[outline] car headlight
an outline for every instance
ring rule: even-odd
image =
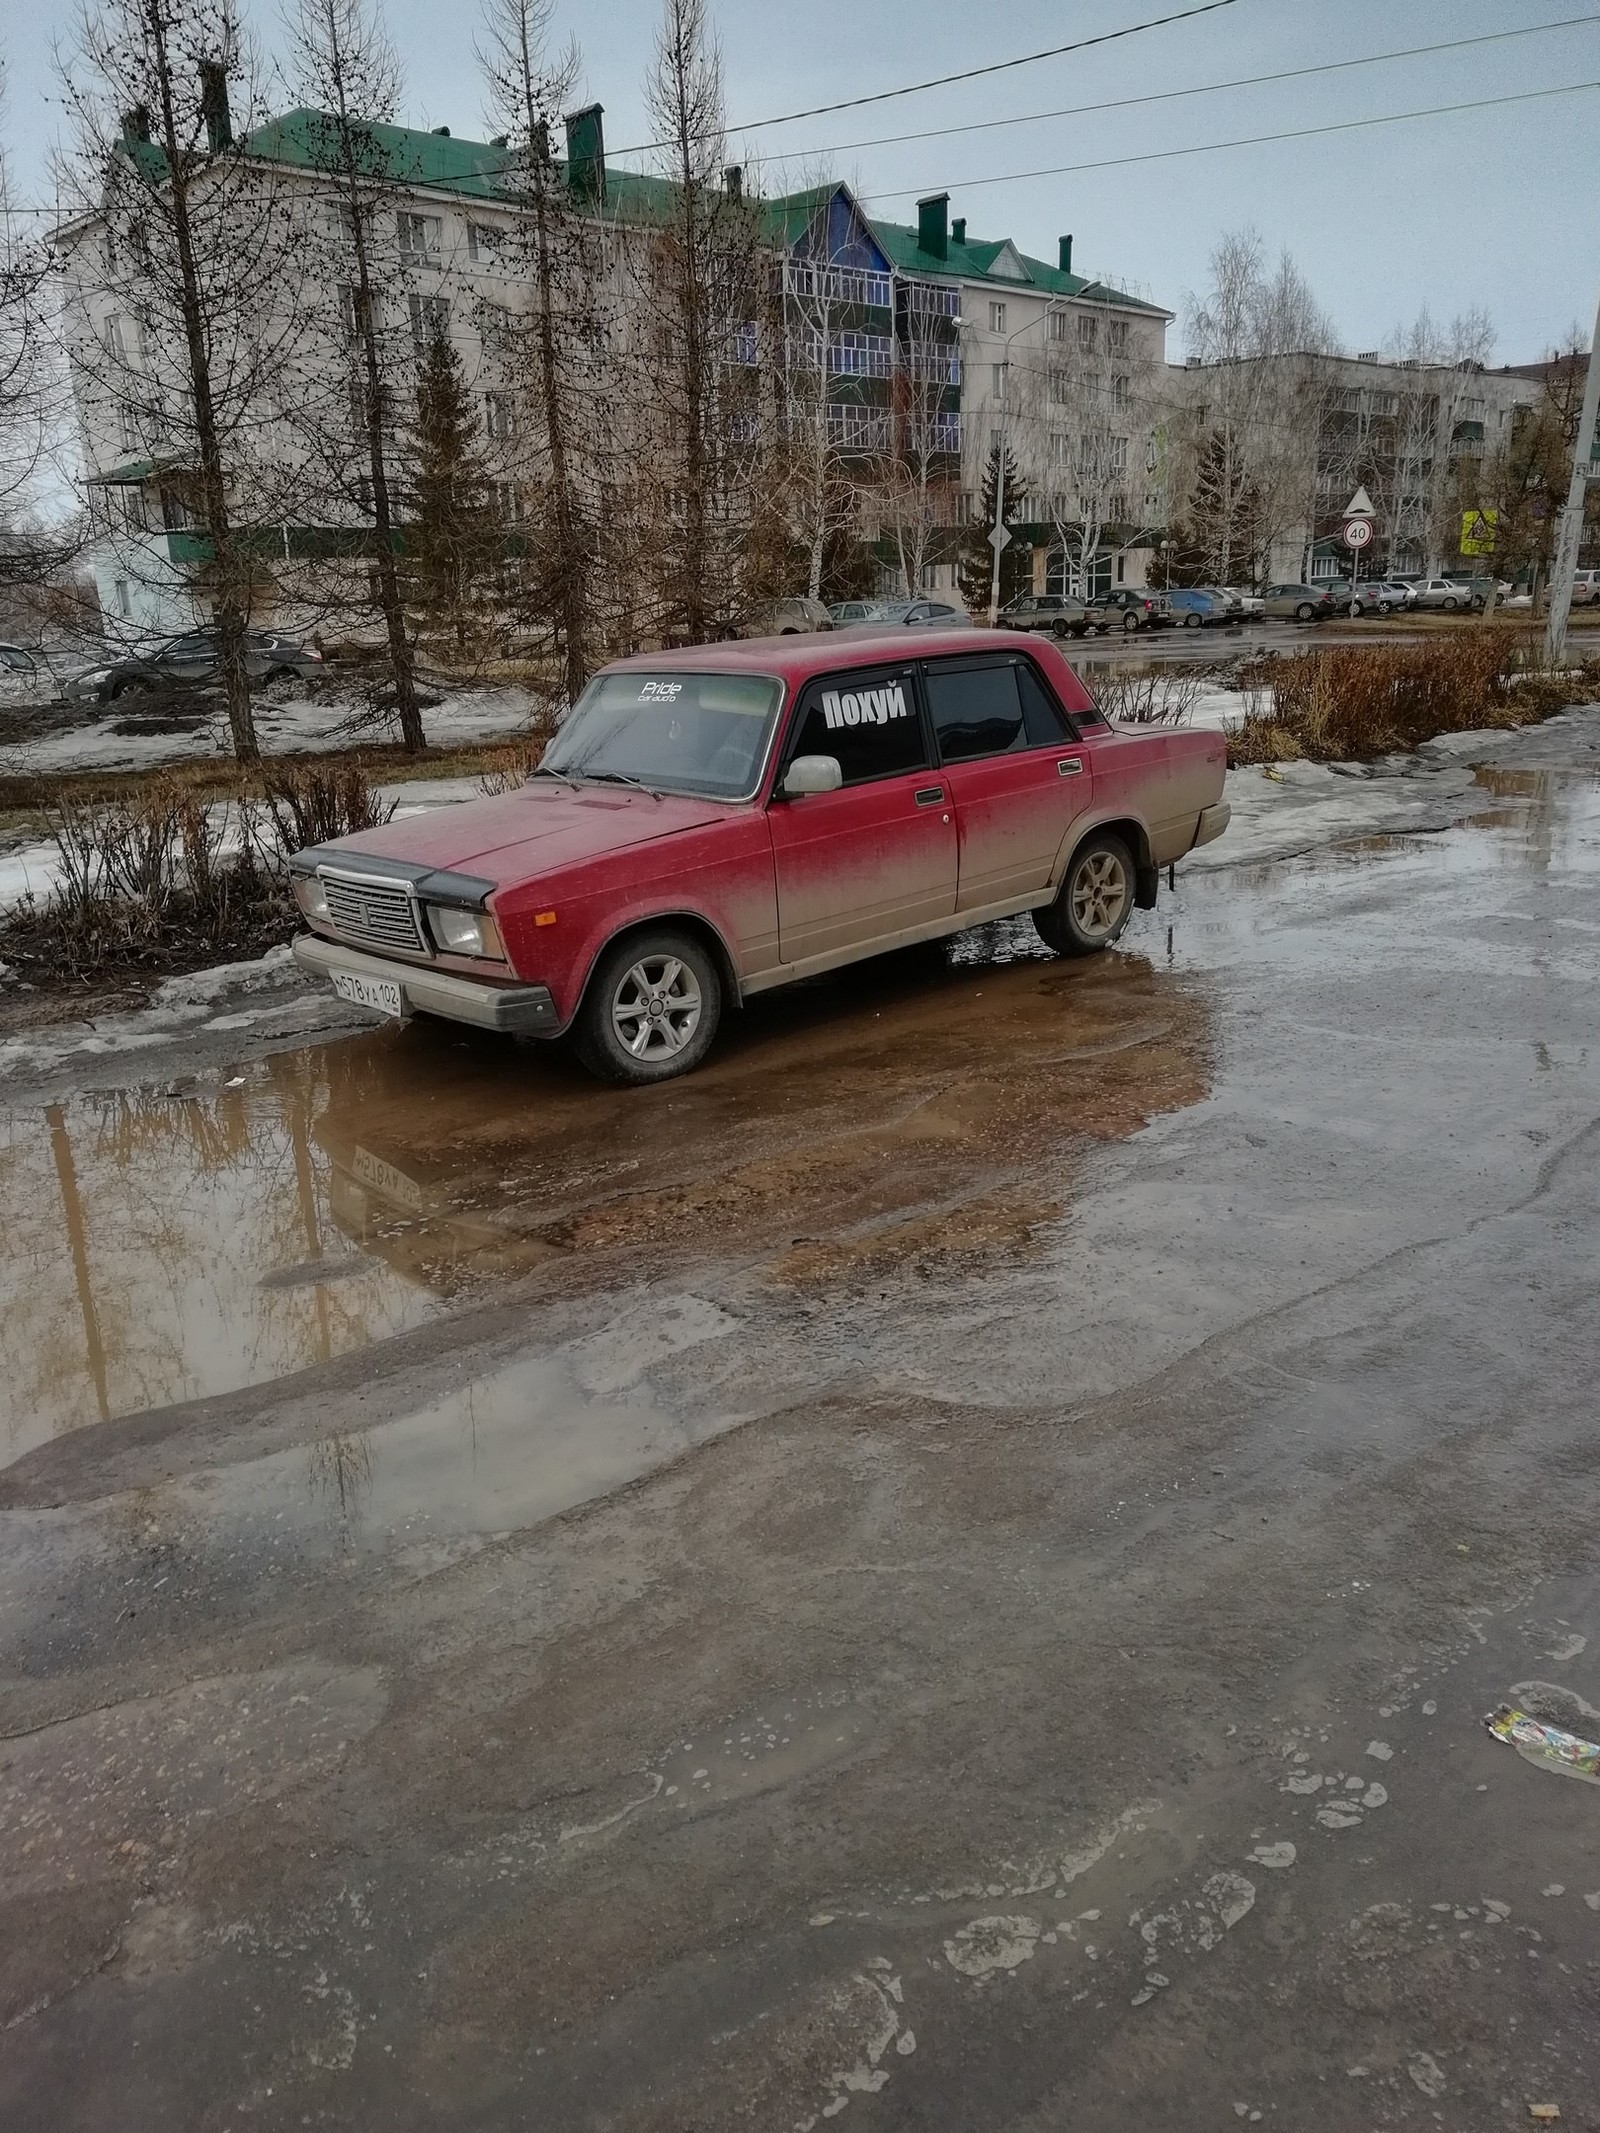
[[[495,921],[490,914],[442,906],[428,906],[428,921],[437,945],[446,952],[475,957],[504,960],[504,951]]]
[[[109,677],[109,669],[101,669],[87,672],[79,676],[74,686],[84,688],[101,686]]]
[[[319,878],[313,875],[301,875],[294,879],[293,892],[298,905],[307,918],[313,920],[327,920],[329,913],[328,901],[325,890]]]

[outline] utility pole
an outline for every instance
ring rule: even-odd
[[[1597,412],[1600,408],[1600,307],[1591,340],[1582,406],[1573,451],[1573,465],[1567,500],[1563,510],[1551,580],[1545,650],[1547,665],[1558,665],[1565,657],[1567,629],[1583,524],[1588,482],[1600,478],[1600,464],[1593,459]]]

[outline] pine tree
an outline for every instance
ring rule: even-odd
[[[418,378],[411,490],[411,519],[405,533],[408,602],[423,626],[452,635],[459,655],[468,652],[478,612],[492,593],[502,546],[478,423],[458,352],[446,333],[437,330],[430,338]]]
[[[997,490],[1000,478],[1001,448],[997,443],[989,452],[978,510],[964,533],[957,569],[958,585],[965,604],[974,616],[987,613],[990,602],[994,553],[990,540],[995,521]],[[1031,550],[1013,539],[1000,553],[1000,602],[1003,606],[1026,591],[1031,567]],[[1015,510],[1022,500],[1022,483],[1014,458],[1008,446],[1005,451],[1003,523],[1010,530]],[[914,598],[917,588],[907,588]]]

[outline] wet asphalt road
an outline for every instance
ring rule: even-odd
[[[0,2126],[25,2128],[809,2128],[1514,2127],[1551,2102],[1570,2126],[1600,2125],[1600,1791],[1524,1763],[1480,1724],[1512,1691],[1600,1739],[1595,1269],[1600,1263],[1600,749],[1570,736],[1509,742],[1471,825],[1186,880],[1096,965],[1053,962],[1019,925],[760,1003],[702,1074],[644,1097],[595,1091],[559,1059],[418,1028],[253,1058],[171,1095],[105,1087],[12,1114],[5,1139],[0,1547]]]

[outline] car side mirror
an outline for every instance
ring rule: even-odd
[[[790,765],[782,783],[782,795],[790,799],[834,791],[842,786],[842,770],[837,758],[825,755],[806,755],[795,758]]]

